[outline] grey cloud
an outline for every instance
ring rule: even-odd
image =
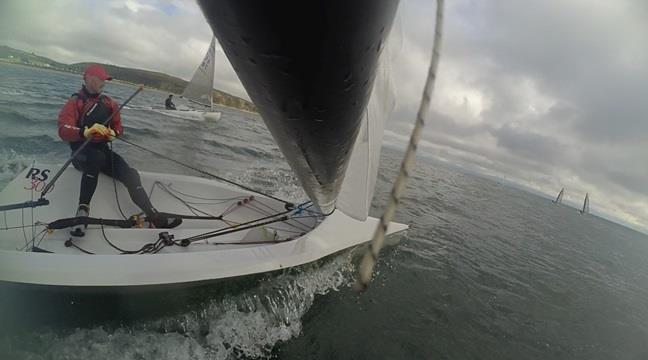
[[[468,44],[475,52],[492,60],[494,65],[490,70],[498,76],[517,76],[532,77],[541,91],[576,105],[583,114],[574,124],[574,134],[586,141],[599,141],[614,142],[623,139],[647,139],[648,123],[644,120],[648,112],[648,108],[643,98],[648,78],[648,67],[632,65],[632,60],[626,63],[621,58],[623,54],[634,51],[633,47],[639,46],[640,50],[635,51],[636,61],[645,60],[646,47],[629,41],[623,29],[627,28],[648,33],[645,18],[637,17],[630,11],[623,11],[624,5],[630,6],[634,3],[620,1],[608,6],[621,9],[618,17],[602,15],[593,5],[585,2],[566,3],[562,2],[488,2],[467,10],[463,15],[471,19],[479,18],[485,27],[481,32],[464,34],[468,39]],[[623,117],[623,126],[619,126],[614,120]],[[492,79],[486,79],[485,86],[492,86]],[[597,16],[589,19],[584,17],[584,13]],[[499,88],[498,97],[503,94]]]
[[[648,91],[648,7],[641,1],[621,1],[594,3],[583,1],[508,2],[459,0],[447,3],[445,35],[439,79],[443,79],[445,70],[459,71],[458,81],[466,88],[478,90],[488,100],[488,107],[476,118],[464,118],[458,115],[439,117],[431,113],[426,138],[439,145],[458,150],[455,161],[474,164],[546,188],[567,181],[582,191],[593,189],[611,205],[605,211],[629,212],[646,217],[648,205],[622,206],[648,196],[648,172],[644,154],[648,153],[648,102],[643,99]],[[432,42],[429,4],[417,13],[419,2],[414,2],[408,11],[409,20],[403,22],[410,53],[425,58]],[[417,87],[423,82],[413,74],[426,72],[422,66],[418,69],[396,69],[396,78],[403,78],[408,87]],[[410,101],[399,112],[399,118],[411,119],[415,110]],[[530,111],[533,99],[540,100],[540,108]],[[447,109],[438,105],[434,112],[447,113]],[[488,138],[495,139],[494,145],[489,143]]]
[[[125,66],[163,72],[188,79],[204,55],[211,38],[211,30],[194,2],[188,1],[176,4],[177,12],[172,17],[161,11],[143,8],[134,13],[118,1],[108,2],[94,2],[72,1],[62,3],[52,2],[44,13],[42,2],[33,0],[11,0],[3,3],[0,15],[0,42],[52,57],[56,60],[65,62],[99,61]],[[227,59],[221,52],[217,56],[217,78],[222,81],[215,86],[239,96],[246,95]],[[196,43],[204,43],[204,50],[195,49]],[[148,1],[146,5],[157,4]]]
[[[551,164],[555,164],[561,159],[568,149],[553,138],[526,131],[522,131],[508,124],[499,128],[491,130],[491,134],[497,139],[497,144],[507,149],[518,156],[526,158],[541,160]]]

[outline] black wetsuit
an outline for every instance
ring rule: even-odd
[[[176,108],[174,104],[171,99],[171,97],[168,97],[165,102],[165,106],[166,110],[176,110]]]

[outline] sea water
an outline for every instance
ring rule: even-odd
[[[320,262],[282,272],[237,279],[189,290],[170,290],[165,294],[82,295],[22,291],[11,286],[0,286],[0,359],[224,359],[247,358],[312,359],[648,359],[648,236],[592,215],[582,216],[573,208],[553,205],[549,200],[495,181],[462,172],[424,158],[419,160],[395,219],[412,227],[397,246],[384,250],[370,289],[361,296],[350,289],[357,262],[348,251]],[[304,193],[258,115],[223,108],[220,122],[206,122],[158,111],[168,94],[146,89],[122,112],[127,140],[164,153],[190,165],[294,201],[304,199]],[[80,86],[81,76],[0,63],[0,188],[33,161],[61,164],[69,157],[69,147],[58,139],[56,121],[59,109]],[[189,174],[189,170],[117,141],[114,149],[139,170]],[[385,204],[402,152],[386,147],[383,151],[372,214],[378,215]],[[105,92],[121,102],[136,89],[109,82]]]

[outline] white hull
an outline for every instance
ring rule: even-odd
[[[209,111],[187,110],[169,110],[157,109],[153,108],[152,111],[171,117],[189,120],[200,121],[216,121],[220,120],[221,116],[221,112],[215,111]]]
[[[54,230],[36,246],[53,253],[42,253],[19,249],[26,245],[23,229],[0,230],[0,281],[29,284],[84,287],[121,287],[180,284],[228,278],[267,272],[309,263],[340,251],[370,241],[378,219],[356,220],[338,211],[327,217],[304,217],[233,233],[195,243],[187,247],[169,246],[154,254],[122,255],[106,243],[99,226],[90,226],[85,237],[73,240],[76,245],[97,255],[88,255],[75,248],[65,246],[65,241],[70,238],[68,229]],[[167,231],[178,239],[226,227],[221,220],[186,220],[176,229],[135,229],[105,228],[106,236],[120,248],[132,250],[157,240],[159,232]],[[208,179],[177,175],[141,173],[143,186],[150,191],[155,181],[159,181],[180,193],[211,198],[245,198],[252,194]],[[80,173],[71,167],[63,175],[47,198],[51,201],[50,205],[33,209],[34,221],[51,222],[58,219],[74,216],[79,188]],[[91,208],[91,218],[120,219],[111,178],[102,175]],[[255,194],[254,200],[247,205],[239,206],[224,218],[231,222],[243,223],[260,217],[259,208],[283,212],[283,203]],[[0,205],[27,201],[31,198],[32,179],[28,175],[27,169],[0,193]],[[166,192],[156,187],[151,197],[153,203],[161,212],[189,214],[186,206]],[[32,209],[6,211],[0,218],[0,228],[22,225],[23,219],[31,225]],[[121,206],[127,216],[140,211],[131,203],[125,189],[117,182]],[[211,214],[221,214],[232,202],[207,204],[203,201],[199,208]],[[245,244],[267,240],[275,230],[281,243]],[[407,225],[391,223],[389,234],[407,229]],[[48,168],[50,177],[58,167],[35,166],[41,173]],[[32,228],[25,228],[26,238],[31,240]],[[295,234],[295,227],[306,230],[304,234]],[[226,241],[229,245],[215,245]],[[34,199],[40,195],[34,191]]]

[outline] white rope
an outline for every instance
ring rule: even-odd
[[[417,120],[411,135],[409,144],[402,163],[399,174],[393,186],[387,206],[376,229],[369,248],[365,254],[360,265],[358,276],[353,288],[357,291],[362,291],[366,290],[371,280],[373,270],[378,259],[379,253],[383,245],[386,232],[389,224],[392,220],[409,177],[414,165],[416,152],[421,133],[426,121],[425,117],[429,109],[438,66],[441,44],[442,33],[444,0],[437,0],[437,6],[434,42],[431,61],[427,78],[417,116]]]

